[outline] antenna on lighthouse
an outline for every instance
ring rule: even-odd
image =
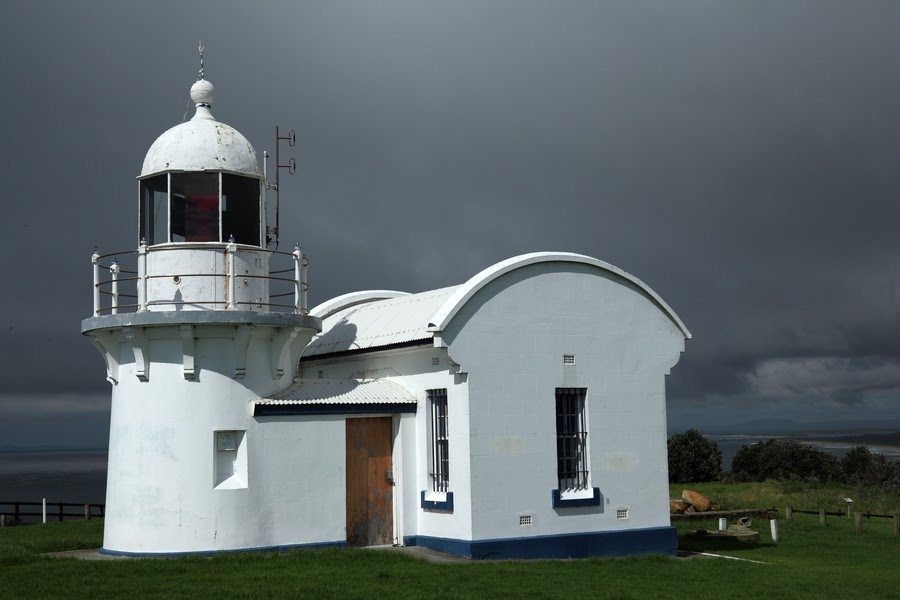
[[[288,159],[287,163],[283,164],[280,161],[280,145],[282,141],[286,141],[290,147],[295,147],[296,139],[295,131],[291,129],[286,136],[281,136],[279,126],[276,126],[276,139],[275,162],[276,168],[274,184],[266,183],[266,189],[274,189],[276,201],[275,212],[275,226],[267,228],[268,243],[274,243],[277,250],[279,241],[280,223],[280,173],[281,169],[287,169],[289,174],[292,175],[296,172],[296,162],[294,158]],[[264,159],[268,159],[268,153],[264,151]]]

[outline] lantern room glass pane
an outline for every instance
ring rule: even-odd
[[[219,188],[218,173],[171,173],[171,212],[170,221],[172,242],[202,242],[219,241]]]
[[[260,181],[254,178],[222,173],[222,235],[225,241],[232,235],[237,243],[260,246]]]
[[[139,239],[144,239],[148,245],[164,243],[168,241],[167,231],[168,179],[166,174],[156,176],[140,180]]]

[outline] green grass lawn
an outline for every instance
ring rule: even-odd
[[[725,483],[721,482],[682,484],[670,484],[670,498],[680,498],[682,490],[686,488],[698,491],[708,497],[722,510],[731,510],[745,508],[778,508],[779,515],[783,515],[783,507],[788,506],[800,509],[817,511],[820,506],[824,506],[830,511],[846,511],[846,505],[842,499],[848,497],[854,499],[853,510],[864,512],[868,511],[877,514],[891,514],[900,511],[900,493],[896,490],[891,490],[835,483],[765,481],[760,483],[752,482]]]
[[[43,557],[41,553],[67,549],[100,547],[102,535],[102,520],[0,528],[0,598],[113,598],[122,597],[261,598],[300,597],[323,598],[583,598],[754,598],[900,598],[900,537],[894,537],[890,519],[868,520],[861,535],[851,533],[848,519],[832,517],[827,528],[820,527],[816,516],[797,515],[791,523],[779,521],[781,538],[777,545],[771,542],[767,521],[753,524],[762,533],[760,544],[729,544],[688,536],[690,529],[715,527],[714,522],[678,522],[680,547],[760,561],[766,564],[720,559],[676,559],[656,556],[650,557],[564,561],[485,562],[437,565],[393,552],[354,549],[218,555],[210,558],[138,559],[93,562]]]

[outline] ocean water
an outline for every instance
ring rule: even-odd
[[[0,502],[23,501],[38,502],[45,497],[48,502],[85,503],[105,503],[107,458],[107,450],[84,451],[86,450],[70,451],[22,452],[0,452]]]

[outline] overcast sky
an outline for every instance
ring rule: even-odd
[[[79,330],[91,310],[91,250],[121,251],[136,247],[136,183],[144,155],[156,136],[181,121],[198,66],[197,40],[206,45],[206,75],[216,86],[215,116],[244,133],[260,152],[273,149],[274,126],[297,130],[297,174],[283,183],[281,224],[284,242],[299,241],[311,258],[311,304],[353,290],[381,288],[418,291],[460,283],[493,262],[529,251],[573,251],[603,259],[643,279],[671,305],[695,335],[667,382],[670,427],[711,427],[750,419],[781,418],[803,421],[900,418],[900,2],[487,1],[456,2],[4,2],[0,7],[3,216],[0,220],[4,281],[1,288],[3,359],[0,363],[0,445],[69,444],[105,447],[110,396],[101,360]]]

